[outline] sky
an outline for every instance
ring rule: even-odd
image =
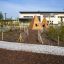
[[[0,12],[1,10],[4,16],[4,13],[7,13],[7,17],[17,18],[19,16],[19,12],[22,11],[63,11],[64,9],[64,0],[0,0]]]

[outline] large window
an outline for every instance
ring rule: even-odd
[[[33,16],[24,16],[24,18],[33,18]]]

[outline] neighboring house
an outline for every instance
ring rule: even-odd
[[[41,20],[41,23],[44,17],[46,18],[46,19],[49,23],[50,24],[54,24],[55,25],[60,23],[61,21],[63,24],[64,20],[64,12],[60,11],[46,11],[48,12],[44,11],[21,11],[19,15],[19,21],[20,21],[24,23],[25,21],[25,23],[29,23],[35,15],[38,16],[40,22]]]

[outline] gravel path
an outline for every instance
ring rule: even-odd
[[[0,48],[10,50],[23,51],[29,52],[40,53],[48,54],[59,55],[64,56],[64,47],[54,46],[46,45],[34,44],[21,43],[9,42],[0,41]]]

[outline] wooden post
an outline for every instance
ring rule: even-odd
[[[1,26],[2,38],[2,42],[3,40],[3,20]]]
[[[21,42],[23,41],[21,30],[21,22],[20,25],[20,35],[18,40]]]
[[[43,42],[40,31],[38,29],[38,39],[43,45]]]
[[[59,45],[59,34],[58,36],[58,47]]]
[[[50,14],[49,16],[49,24],[50,22]]]
[[[3,30],[2,32],[2,42],[3,40]]]
[[[22,37],[20,32],[20,38],[19,36],[20,43],[22,41]]]
[[[20,43],[22,38],[21,35],[21,22],[20,24],[20,38],[19,36]]]

